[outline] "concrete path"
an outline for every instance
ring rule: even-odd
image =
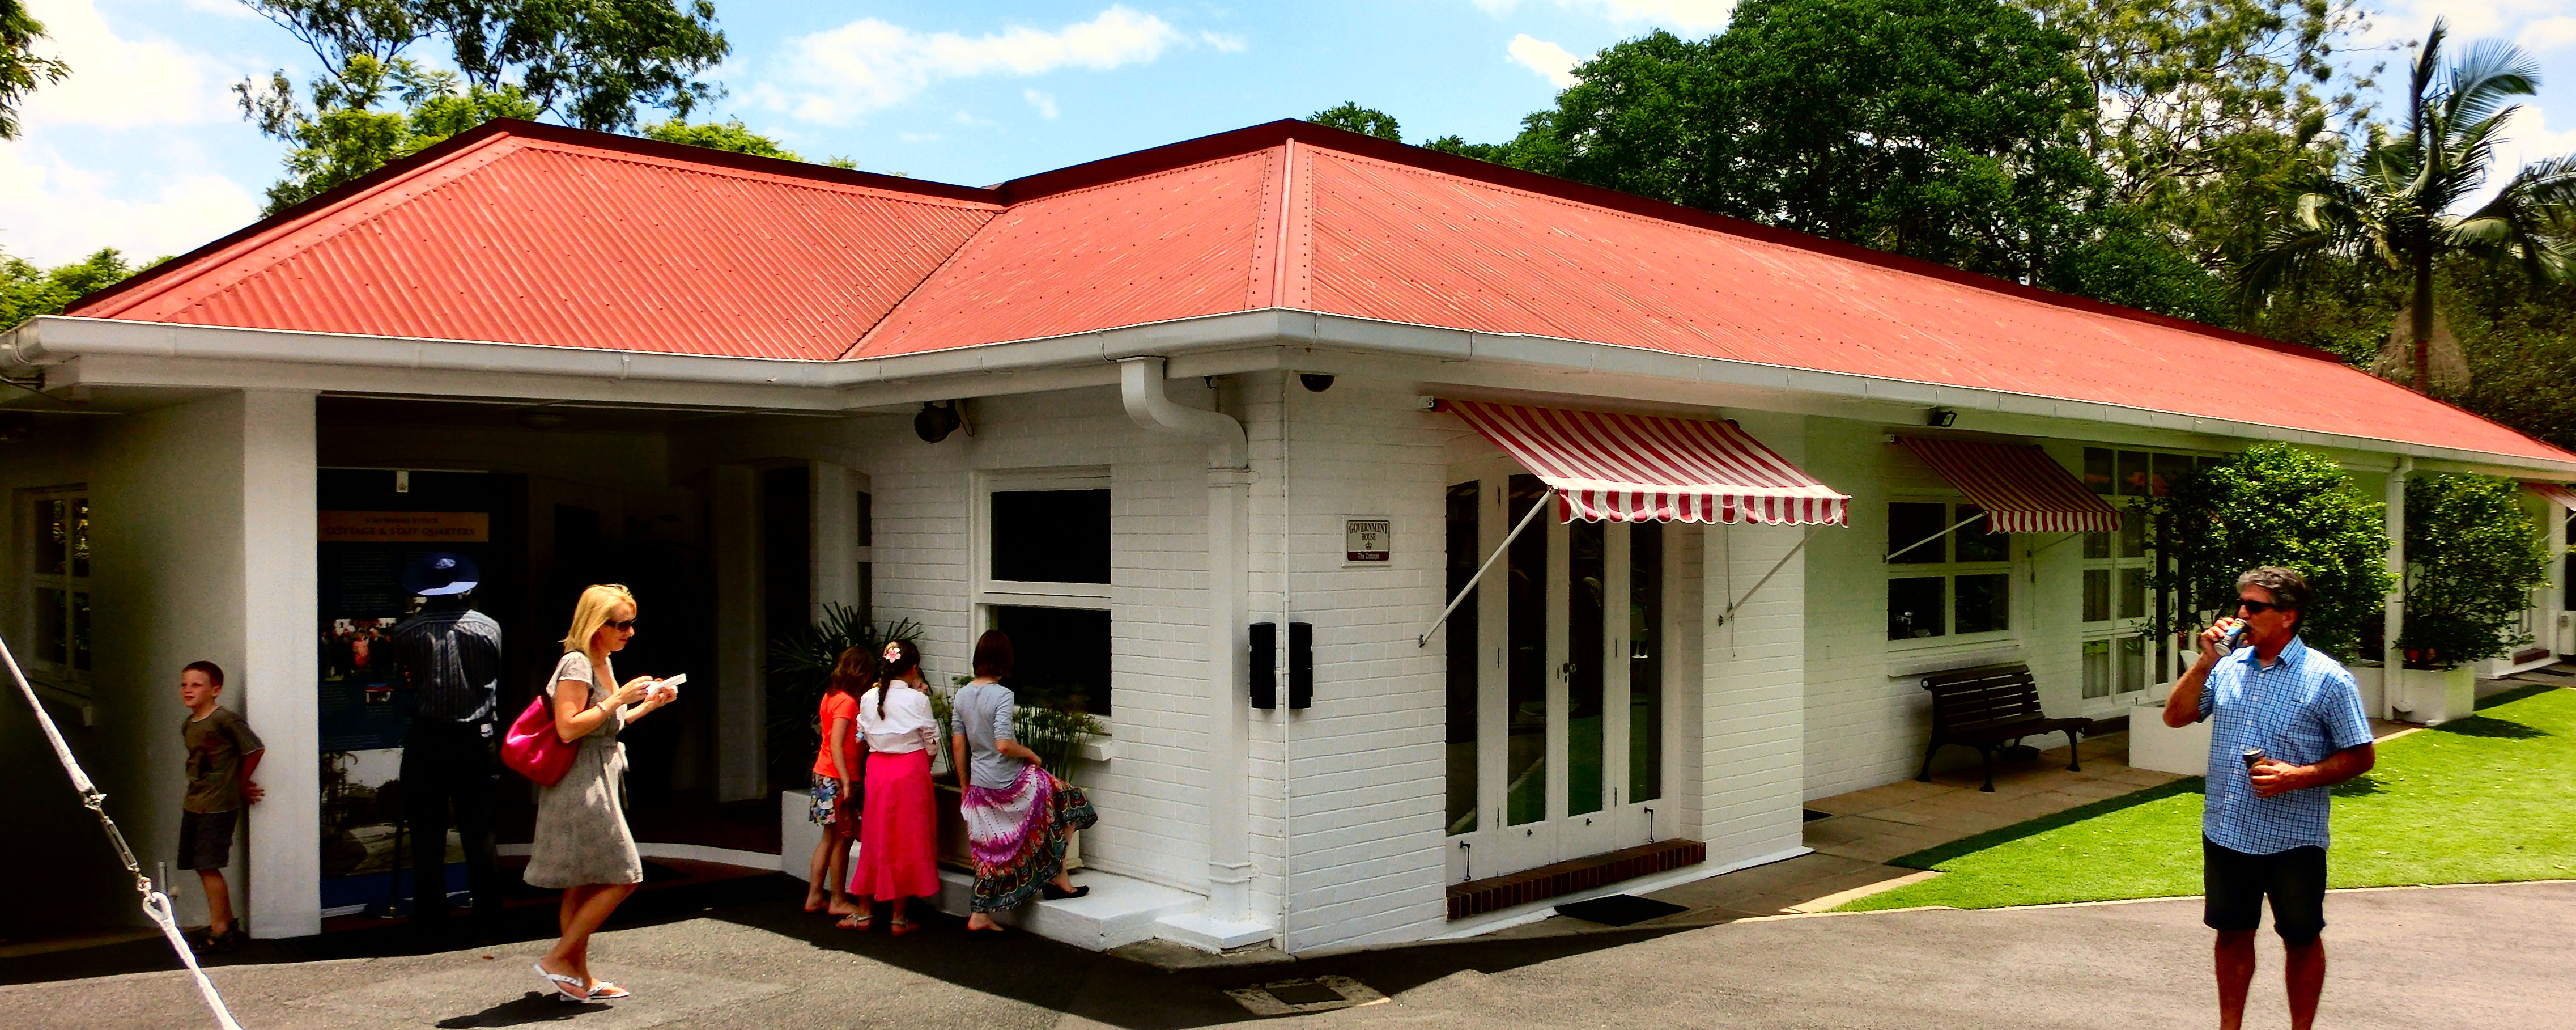
[[[780,897],[719,907],[601,935],[594,947],[599,970],[638,991],[633,1001],[581,1007],[541,998],[527,966],[541,942],[422,955],[223,966],[214,974],[247,1028],[482,1027],[548,1023],[578,1028],[798,1026],[1159,1029],[1252,1020],[1225,990],[1287,979],[1346,975],[1391,998],[1384,1004],[1299,1017],[1317,1026],[1883,1028],[2192,1027],[2211,1023],[2213,1002],[2197,899],[1991,911],[1936,910],[1749,920],[1688,931],[1632,932],[1417,946],[1272,965],[1168,972],[1031,938],[971,943],[948,921],[906,939],[840,933],[800,912],[783,890]],[[2329,902],[2331,973],[2322,1025],[2341,1028],[2568,1026],[2576,991],[2576,883],[2339,891]],[[0,1024],[28,1028],[183,1027],[210,1025],[179,973],[150,973],[0,986]],[[2266,938],[2251,1027],[2284,1027],[2277,944]]]

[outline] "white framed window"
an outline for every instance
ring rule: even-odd
[[[54,686],[86,697],[92,658],[90,503],[84,488],[65,488],[23,492],[21,510],[28,513],[25,555],[28,571],[29,649],[24,656],[29,671]]]
[[[1990,532],[1979,507],[1951,500],[1895,500],[1888,504],[1887,612],[1889,641],[1914,642],[2004,639],[2012,630],[2012,567],[2009,534]]]
[[[2176,599],[2154,590],[2150,580],[2155,562],[2155,528],[2146,506],[2150,498],[2164,496],[2182,476],[2217,459],[2174,452],[2085,447],[2083,481],[2123,514],[2118,533],[2086,533],[2081,546],[2082,589],[2081,636],[2082,697],[2096,702],[2146,690],[2170,677],[2175,654],[2167,642],[2148,636],[2149,617],[2163,615]]]
[[[1111,593],[1113,539],[1110,479],[1107,469],[1051,469],[988,474],[977,493],[974,563],[982,628],[1002,630],[1011,637],[1017,662],[1010,684],[1025,703],[1074,704],[1104,719],[1115,712],[1110,670],[1114,627]]]

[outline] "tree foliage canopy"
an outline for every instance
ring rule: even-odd
[[[752,131],[738,119],[707,123],[689,123],[679,117],[643,126],[641,135],[660,141],[800,162],[809,160],[779,145],[776,141]],[[840,168],[855,168],[855,162],[847,158],[834,157],[817,163]]]
[[[2406,562],[2404,623],[2397,646],[2416,659],[2446,668],[2507,654],[2533,639],[2520,632],[2520,614],[2530,603],[2530,590],[2546,581],[2550,557],[2538,529],[2522,506],[2522,488],[2511,480],[2468,474],[2438,474],[2413,476],[2406,485]]]
[[[116,249],[101,249],[83,260],[48,269],[18,258],[0,254],[0,331],[5,331],[32,317],[59,313],[84,296],[120,282],[139,269],[128,264]]]
[[[1394,117],[1382,111],[1360,106],[1354,101],[1347,101],[1340,105],[1313,113],[1306,120],[1313,123],[1342,129],[1392,141],[1401,141],[1399,122]]]
[[[26,11],[23,0],[0,0],[0,140],[16,138],[20,130],[18,111],[26,96],[42,85],[62,81],[69,73],[69,67],[61,60],[35,55],[36,42],[45,36],[44,25]]]
[[[311,85],[311,106],[298,102],[284,73],[277,73],[265,88],[236,87],[236,95],[246,115],[266,134],[294,145],[283,161],[287,175],[268,189],[264,214],[273,214],[494,118],[535,118],[538,105],[513,85],[492,89],[464,83],[454,71],[426,70],[406,57],[384,62],[370,55],[352,55],[337,75],[317,78]],[[400,110],[379,109],[388,104],[400,104]]]
[[[2343,660],[2355,658],[2383,612],[2383,597],[2396,583],[2385,567],[2389,541],[2384,528],[2385,505],[2364,498],[2337,464],[2324,456],[2282,443],[2259,444],[2224,462],[2181,477],[2167,496],[2151,501],[2151,513],[2167,526],[2156,545],[2172,563],[2149,573],[2159,590],[2172,589],[2182,598],[2182,611],[2167,613],[2160,634],[2201,623],[2232,608],[2237,575],[2259,566],[2276,565],[2299,571],[2315,593],[2309,609],[2302,613],[2301,636],[2308,645]]]

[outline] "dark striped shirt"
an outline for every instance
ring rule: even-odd
[[[493,618],[472,610],[432,610],[405,619],[392,630],[392,651],[414,704],[415,719],[473,724],[493,721],[497,714],[497,696],[502,644],[502,628]]]

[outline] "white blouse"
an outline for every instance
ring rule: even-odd
[[[860,698],[858,724],[870,750],[891,753],[910,753],[935,746],[936,729],[932,706],[926,692],[904,686],[885,699],[883,715],[879,715],[879,688],[871,688]]]

